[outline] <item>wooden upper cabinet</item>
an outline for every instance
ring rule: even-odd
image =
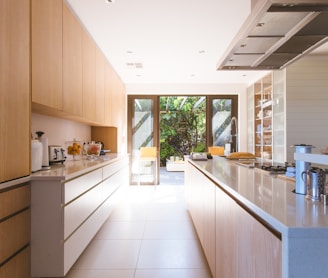
[[[82,73],[83,79],[83,118],[93,121],[97,120],[96,119],[96,96],[95,98],[96,90],[96,47],[92,39],[86,31],[82,31]]]
[[[62,37],[62,31],[63,27],[62,20],[62,12],[63,0],[31,0],[32,14],[31,20],[32,44],[32,101],[38,104],[57,109],[62,110]]]
[[[74,115],[81,116],[83,115],[82,111],[83,107],[82,88],[82,28],[79,22],[76,17],[65,3],[63,6],[63,108],[64,112],[67,112]]]
[[[30,175],[30,72],[30,32],[29,28],[30,14],[30,9],[29,0],[14,1],[12,0],[0,0],[0,16],[1,20],[0,29],[0,40],[1,44],[0,51],[0,158],[0,182],[3,182],[25,176]]]
[[[100,50],[100,49],[96,48],[96,121],[100,123],[104,123],[105,121],[104,111],[105,107],[105,77],[105,60],[104,56]]]
[[[126,96],[125,94],[125,90],[124,86],[119,77],[115,74],[114,81],[114,90],[112,93],[112,99],[113,103],[112,108],[112,121],[113,125],[119,128],[123,126],[125,122],[126,117],[126,113],[122,113],[119,111],[126,111],[126,107],[125,100]]]
[[[105,102],[104,109],[105,109],[104,114],[105,120],[105,124],[109,126],[113,126],[112,121],[112,110],[114,105],[112,104],[114,103],[112,95],[114,90],[113,85],[113,80],[114,72],[113,70],[108,63],[105,63],[105,96],[104,104]]]

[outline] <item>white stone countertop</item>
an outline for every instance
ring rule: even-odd
[[[305,195],[296,194],[292,192],[295,188],[295,182],[291,179],[273,175],[263,170],[255,168],[249,168],[239,165],[234,161],[221,157],[215,157],[207,161],[189,161],[200,170],[215,183],[232,196],[252,212],[270,225],[276,230],[281,233],[283,237],[306,237],[315,238],[319,237],[328,239],[328,207],[319,202],[314,202],[305,198]]]
[[[31,181],[50,180],[64,180],[66,181],[84,174],[104,166],[112,163],[120,159],[128,156],[127,154],[111,153],[112,154],[107,154],[98,158],[94,160],[85,159],[79,160],[73,161],[75,160],[68,160],[64,162],[64,164],[59,163],[50,165],[52,169],[48,170],[43,170],[35,172],[31,174]]]

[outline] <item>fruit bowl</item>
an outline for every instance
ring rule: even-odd
[[[89,156],[95,157],[100,155],[102,145],[100,143],[90,142],[86,145],[86,154]]]
[[[74,140],[72,141],[67,141],[65,142],[67,154],[69,159],[72,160],[80,160],[82,159],[83,149],[83,142]]]

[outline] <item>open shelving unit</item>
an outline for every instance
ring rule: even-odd
[[[272,118],[272,106],[273,102],[272,79],[272,75],[271,73],[266,76],[254,84],[254,132],[255,136],[254,145],[254,152],[256,157],[267,160],[272,160],[272,148],[273,136],[272,127],[273,123]]]

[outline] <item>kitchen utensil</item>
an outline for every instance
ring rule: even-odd
[[[296,175],[295,173],[296,180],[296,184],[295,193],[300,194],[306,195],[307,193],[307,183],[306,178],[302,180],[302,172],[303,172],[310,169],[311,165],[311,163],[305,161],[297,160],[296,161]],[[295,148],[295,152],[298,153],[311,153],[312,149],[316,147],[312,146],[312,145],[300,144],[290,146]]]
[[[307,193],[306,198],[310,199],[314,201],[320,201],[321,195],[324,194],[324,190],[326,178],[326,172],[322,169],[314,167],[310,169],[302,172],[301,175],[303,181],[307,182]]]

